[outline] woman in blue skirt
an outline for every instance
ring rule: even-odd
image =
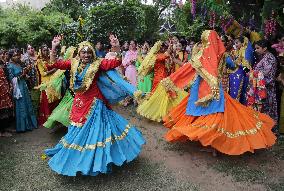
[[[141,133],[126,120],[115,112],[111,110],[109,104],[117,102],[122,100],[129,95],[136,95],[135,88],[125,81],[113,70],[121,64],[120,54],[116,53],[120,48],[118,39],[112,35],[110,37],[113,53],[105,59],[96,58],[95,49],[87,42],[79,43],[78,54],[79,59],[64,60],[56,60],[56,47],[60,44],[61,38],[56,36],[52,42],[51,62],[56,62],[50,67],[59,69],[70,70],[71,75],[70,84],[70,88],[75,92],[75,96],[70,114],[70,121],[71,125],[68,128],[68,132],[59,142],[54,148],[45,150],[47,155],[51,157],[49,161],[49,165],[51,169],[62,175],[75,176],[79,173],[83,175],[90,175],[95,176],[101,173],[110,173],[112,165],[121,166],[124,162],[129,162],[136,158],[140,152],[145,141]]]

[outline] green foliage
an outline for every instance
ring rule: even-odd
[[[220,1],[212,0],[207,0],[203,1],[203,6],[205,6],[210,10],[208,11],[213,11],[217,13],[219,15],[228,16],[230,11],[229,7],[225,2],[227,1],[223,0],[218,0]]]
[[[48,14],[44,14],[41,12],[36,11],[26,6],[19,6],[13,9],[9,9],[1,10],[0,19],[0,46],[7,48],[14,46],[24,47],[28,42],[35,46],[39,46],[43,43],[50,42],[53,36],[57,34],[60,30],[62,23],[65,22],[67,23],[71,21],[71,19],[63,14],[58,12],[51,12]]]
[[[109,2],[100,4],[91,8],[90,9],[88,15],[84,21],[81,27],[77,20],[75,24],[69,25],[66,31],[65,36],[72,36],[71,43],[78,43],[81,39],[88,40],[93,42],[98,40],[106,43],[108,42],[108,34],[112,32],[119,36],[121,41],[126,40],[133,39],[141,41],[151,38],[149,40],[157,38],[157,32],[159,28],[159,17],[158,12],[155,6],[145,5],[136,0],[131,0],[129,1],[125,1],[123,4],[115,2]]]
[[[191,7],[190,3],[186,2],[182,9],[176,9],[174,15],[175,15],[174,22],[174,23],[176,27],[177,31],[183,35],[187,35],[185,34],[188,33],[188,28],[189,28],[191,23],[193,23],[193,19],[191,13],[190,14],[191,8]]]
[[[99,1],[87,0],[51,0],[51,2],[43,9],[44,13],[55,12],[60,12],[65,14],[68,15],[75,20],[76,20],[80,17],[78,16],[87,16],[87,8],[92,5],[97,3]]]

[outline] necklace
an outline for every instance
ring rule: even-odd
[[[84,64],[80,63],[77,70],[79,74],[80,73],[81,73],[85,68],[87,64]]]

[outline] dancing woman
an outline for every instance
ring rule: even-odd
[[[170,85],[167,92],[173,92],[169,96],[174,94],[175,91],[191,83],[190,94],[164,118],[165,126],[171,129],[166,134],[166,140],[172,142],[189,140],[194,141],[198,141],[204,146],[210,146],[222,153],[230,155],[239,155],[248,152],[253,152],[257,149],[266,148],[272,146],[275,142],[276,138],[271,130],[275,122],[268,116],[258,112],[241,104],[224,92],[221,81],[222,77],[222,59],[225,48],[220,38],[216,32],[211,30],[205,30],[202,35],[202,48],[192,59],[190,64],[185,65],[167,79]]]
[[[57,122],[61,124],[66,127],[68,127],[70,124],[70,118],[69,120],[70,113],[72,106],[74,98],[74,92],[69,88],[70,84],[70,78],[69,71],[65,71],[65,83],[66,89],[64,97],[62,99],[58,105],[52,112],[50,116],[49,116],[47,120],[43,125],[44,127],[49,128],[53,128]],[[72,59],[73,57],[74,51],[75,53],[76,48],[71,46],[66,51],[63,58],[65,60]],[[48,84],[49,86],[52,84]]]
[[[169,73],[166,61],[169,57],[170,54],[168,53],[166,44],[159,41],[155,43],[155,44],[145,58],[139,68],[138,73],[140,77],[146,76],[148,74],[154,69],[154,75],[152,89],[151,93],[146,98],[138,107],[137,110],[138,114],[144,117],[154,121],[160,122],[163,118],[173,106],[177,105],[187,94],[186,92],[182,91],[178,91],[174,99],[164,96],[167,94],[160,94],[162,87],[158,84],[164,79],[169,76]],[[157,99],[159,101],[157,104]]]
[[[46,149],[46,154],[51,157],[49,164],[51,169],[62,175],[75,176],[79,172],[84,175],[90,175],[95,176],[101,173],[107,173],[111,172],[111,165],[121,166],[124,162],[129,162],[136,158],[140,152],[142,146],[145,142],[140,132],[134,127],[129,125],[128,121],[110,109],[106,96],[106,92],[113,91],[112,87],[116,89],[129,84],[121,79],[114,79],[120,75],[113,75],[111,81],[103,86],[98,84],[98,81],[102,81],[108,79],[108,77],[100,78],[107,71],[115,68],[121,64],[121,58],[103,59],[96,59],[93,47],[87,42],[83,42],[79,44],[78,51],[79,60],[73,59],[65,61],[59,60],[55,60],[55,55],[51,53],[51,60],[55,61],[54,68],[65,69],[71,69],[70,88],[75,92],[75,96],[70,115],[71,124],[68,128],[68,132],[53,149]],[[120,49],[118,40],[112,34],[110,38],[114,50],[118,51]],[[52,43],[52,52],[55,52],[56,47],[60,44],[60,37],[55,37]],[[104,89],[100,87],[110,87],[110,89]],[[109,96],[113,96],[113,92]],[[123,99],[126,97],[120,97]]]
[[[35,88],[40,89],[41,93],[40,99],[39,112],[38,122],[40,126],[42,126],[50,115],[55,107],[57,106],[61,97],[61,84],[59,81],[59,88],[56,88],[51,86],[45,87],[60,76],[63,75],[64,71],[60,70],[53,69],[49,70],[50,60],[49,53],[49,49],[47,45],[43,44],[40,49],[40,53],[36,62],[36,65],[38,69],[39,73],[39,80],[40,86],[39,86]]]
[[[248,39],[245,37],[240,37],[236,39],[235,40],[235,46],[236,50],[233,51],[233,60],[236,65],[237,65],[236,69],[230,71],[229,80],[229,95],[233,98],[237,100],[241,103],[245,105],[246,105],[247,102],[246,97],[246,93],[249,79],[246,73],[252,68],[253,60],[253,51],[254,51],[252,46]]]

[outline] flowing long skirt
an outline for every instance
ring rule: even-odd
[[[19,132],[23,132],[37,128],[37,121],[34,112],[30,95],[25,81],[23,80],[19,80],[18,82],[22,97],[18,99],[15,99],[15,103],[16,123],[16,131]]]
[[[73,100],[74,99],[69,91],[70,90],[67,90],[63,98],[57,107],[56,107],[43,125],[44,127],[49,128],[53,128],[56,122],[58,122],[67,127],[68,125],[69,127],[70,123],[69,117],[72,106]]]
[[[113,111],[107,108],[102,101],[97,99],[94,107],[92,107],[91,112],[84,125],[81,127],[70,125],[68,128],[68,132],[54,148],[45,150],[47,155],[51,157],[49,164],[51,169],[62,175],[75,176],[79,172],[84,175],[90,175],[95,176],[101,173],[107,173],[111,172],[111,165],[121,166],[124,162],[129,162],[136,158],[140,152],[143,144],[145,144],[145,141],[141,133],[134,127],[128,124],[128,121]]]
[[[144,80],[139,80],[137,89],[140,90],[145,93],[147,93],[151,92],[152,86],[153,74],[150,74],[146,76],[142,79]]]
[[[138,107],[137,109],[137,113],[144,117],[154,121],[161,122],[164,116],[168,114],[168,113],[173,107],[177,106],[188,93],[182,90],[178,91],[176,96],[173,98],[169,96],[164,86],[160,83],[155,90],[152,95],[144,100]]]
[[[171,142],[178,141],[184,141],[188,140],[195,141],[199,141],[204,146],[210,146],[223,153],[230,155],[239,155],[249,151],[253,153],[255,149],[267,148],[271,146],[275,143],[276,138],[271,130],[274,125],[274,120],[264,114],[257,112],[252,109],[242,105],[225,93],[225,109],[224,113],[217,113],[198,117],[185,114],[188,101],[188,96],[164,118],[165,123],[164,125],[170,129],[165,136],[166,140]]]

